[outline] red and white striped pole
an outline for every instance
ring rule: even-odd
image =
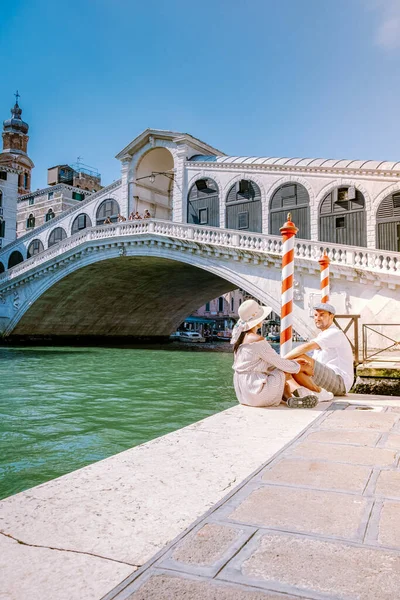
[[[280,352],[281,356],[285,356],[292,348],[293,301],[294,265],[294,239],[298,229],[291,220],[291,215],[289,212],[287,216],[287,222],[279,229],[282,235],[283,241],[282,276],[282,293],[281,316],[280,347]]]
[[[320,268],[321,272],[320,276],[321,280],[320,284],[322,297],[321,300],[322,303],[326,303],[329,302],[329,270],[330,260],[328,256],[325,251],[323,256],[319,260]]]

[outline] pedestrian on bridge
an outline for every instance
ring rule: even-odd
[[[234,346],[234,386],[238,400],[241,404],[258,407],[276,407],[284,401],[291,408],[313,408],[319,401],[309,390],[301,395],[294,396],[294,392],[299,386],[291,376],[309,368],[309,364],[307,360],[301,358],[296,361],[281,358],[264,338],[257,333],[263,322],[271,312],[271,307],[261,306],[254,300],[247,300],[238,308],[239,320],[233,329],[231,342]]]
[[[346,395],[352,386],[354,379],[354,360],[350,343],[344,333],[333,323],[336,312],[335,308],[329,303],[320,303],[314,306],[314,323],[320,332],[314,339],[298,346],[286,354],[285,359],[305,359],[308,363],[308,367],[302,372],[292,376],[301,387],[295,393],[304,393],[302,386],[316,394],[320,402],[332,400],[334,396]],[[314,350],[312,358],[305,354]]]

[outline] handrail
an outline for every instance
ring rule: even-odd
[[[282,255],[282,240],[280,236],[252,233],[241,233],[240,231],[172,222],[155,219],[131,221],[91,227],[69,237],[29,259],[4,272],[0,277],[0,284],[37,266],[60,254],[74,248],[87,241],[112,239],[124,236],[148,234],[207,244],[223,248],[277,255]],[[316,261],[326,252],[330,259],[331,263],[363,270],[394,275],[400,275],[400,253],[386,252],[374,249],[352,247],[307,240],[295,240],[295,258]]]
[[[363,362],[367,362],[372,360],[377,361],[388,361],[388,356],[384,358],[381,356],[383,352],[396,349],[399,352],[397,357],[389,357],[392,362],[395,358],[400,361],[400,329],[398,335],[398,339],[393,339],[393,328],[400,327],[400,324],[363,324],[362,329],[363,357]],[[369,348],[373,353],[369,355],[368,346],[368,332],[372,332],[381,338],[384,338],[392,343],[380,349],[378,348]],[[375,329],[377,327],[389,327],[389,335]]]

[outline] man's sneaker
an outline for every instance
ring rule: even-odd
[[[318,404],[318,400],[317,395],[309,394],[304,396],[299,397],[295,396],[288,398],[287,403],[288,408],[314,408]]]
[[[324,389],[321,389],[321,392],[314,394],[318,397],[318,401],[321,402],[327,402],[333,400],[334,396],[334,394]]]

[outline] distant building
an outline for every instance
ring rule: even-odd
[[[19,175],[18,171],[12,168],[0,165],[0,249],[15,240],[16,236],[16,219],[17,207],[18,185],[18,179]]]
[[[0,155],[0,167],[7,167],[19,171],[18,182],[18,194],[23,194],[28,193],[31,189],[31,172],[34,164],[27,153],[29,137],[27,134],[29,129],[29,125],[21,119],[22,110],[19,106],[18,101],[19,95],[17,91],[16,96],[16,102],[14,106],[11,110],[11,119],[8,119],[3,122],[3,131],[2,135],[3,141],[3,149]]]
[[[41,189],[19,197],[17,203],[17,226],[16,235],[19,237],[42,225],[72,207],[76,206],[92,193],[82,189],[64,184],[58,184],[47,188]],[[92,225],[86,222],[85,227]],[[63,232],[59,232],[61,236]]]
[[[62,183],[88,191],[95,192],[102,189],[101,180],[101,175],[94,169],[82,164],[78,163],[75,165],[58,165],[48,169],[48,185],[51,186]]]

